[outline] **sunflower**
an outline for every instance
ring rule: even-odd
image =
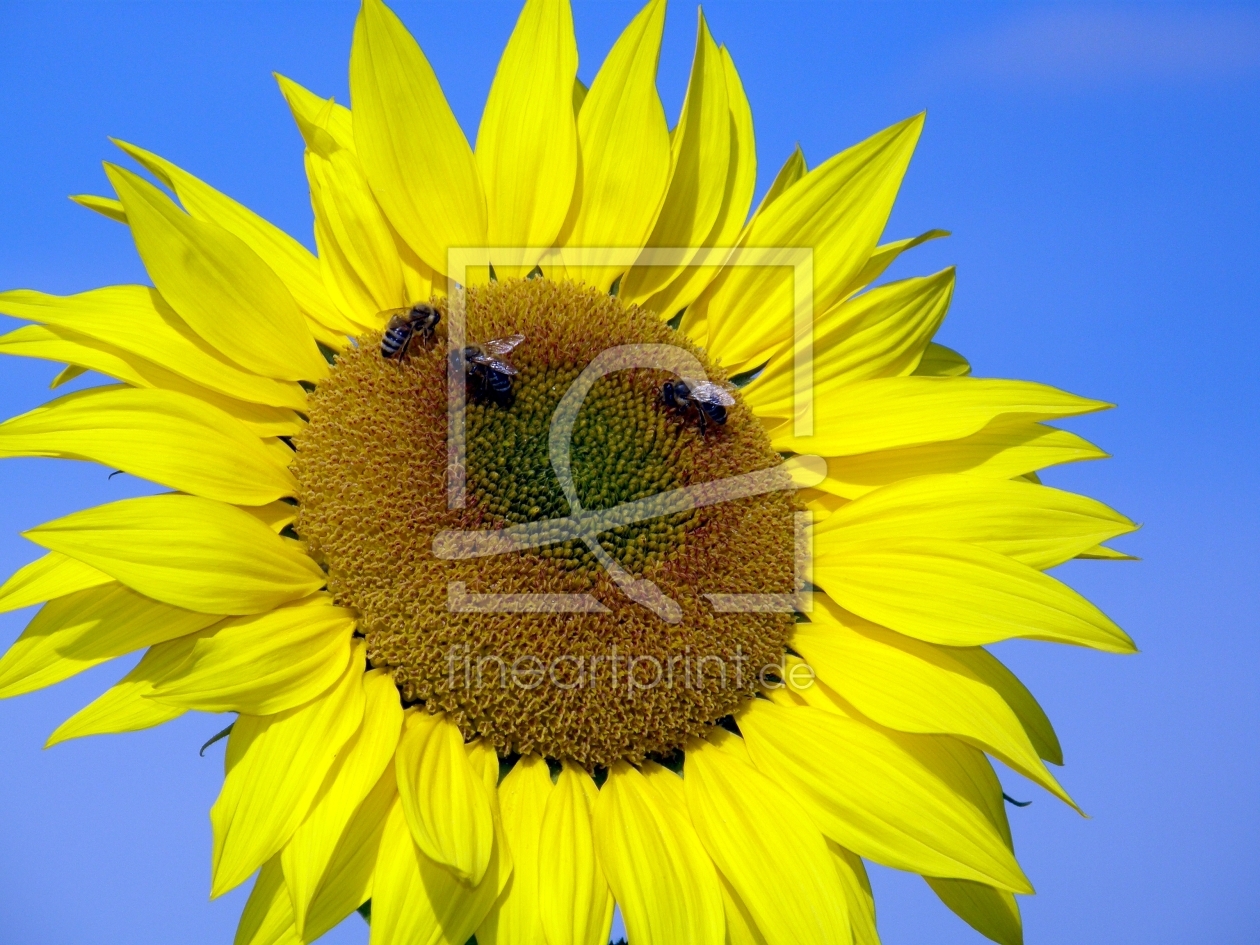
[[[0,696],[24,694],[121,655],[145,650],[130,673],[54,731],[49,742],[156,726],[189,710],[233,713],[223,788],[213,807],[213,896],[255,877],[236,945],[311,942],[357,909],[369,917],[373,945],[607,942],[615,904],[635,945],[877,942],[866,859],[919,874],[962,919],[999,943],[1022,939],[1016,895],[1033,891],[1016,861],[993,757],[1072,805],[1044,762],[1063,763],[1057,737],[1035,698],[984,646],[1018,636],[1130,653],[1133,642],[1097,608],[1043,572],[1072,558],[1124,558],[1102,543],[1136,526],[1100,503],[1039,484],[1037,470],[1105,454],[1048,421],[1110,406],[1031,382],[973,378],[964,357],[932,341],[950,303],[954,271],[874,285],[899,254],[943,232],[878,243],[923,122],[904,120],[810,170],[798,149],[754,210],[754,122],[733,61],[700,20],[689,89],[672,132],[654,86],[665,0],[651,0],[623,32],[588,89],[576,80],[577,50],[567,0],[527,0],[498,68],[473,149],[468,145],[417,42],[380,0],[364,0],[352,39],[351,110],[278,76],[304,142],[318,254],[187,172],[136,145],[116,143],[158,182],[107,163],[114,195],[73,199],[128,226],[153,285],[116,285],[62,298],[24,289],[0,293],[0,311],[32,323],[0,338],[0,351],[65,364],[53,387],[89,370],[118,382],[79,390],[0,425],[0,454],[93,460],[173,490],[83,510],[24,533],[47,552],[0,587],[0,608],[44,605],[0,662]],[[590,373],[609,350],[671,353]],[[565,451],[557,462],[554,430],[567,409]]]

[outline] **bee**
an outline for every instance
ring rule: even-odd
[[[488,400],[501,406],[510,406],[512,399],[512,377],[519,373],[515,368],[502,359],[525,340],[524,335],[515,334],[506,338],[492,340],[479,345],[469,345],[451,355],[452,364],[463,373],[471,399],[475,401]]]
[[[381,341],[381,354],[383,358],[401,360],[407,353],[413,340],[418,336],[426,345],[434,336],[436,327],[440,320],[440,313],[428,304],[418,303],[409,307],[390,310],[381,314],[390,316]]]
[[[724,383],[690,378],[683,378],[679,380],[664,382],[661,391],[661,399],[665,406],[686,420],[693,417],[703,437],[709,423],[724,425],[727,418],[727,408],[737,403],[730,392],[734,388]]]

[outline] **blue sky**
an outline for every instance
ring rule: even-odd
[[[1050,711],[1066,749],[1062,781],[1091,816],[1087,820],[1007,774],[1008,792],[1035,803],[1011,814],[1019,855],[1039,894],[1022,902],[1029,945],[1260,941],[1254,852],[1260,840],[1256,731],[1260,731],[1256,443],[1260,337],[1260,12],[1253,6],[952,3],[714,3],[704,7],[715,37],[730,47],[755,110],[762,189],[798,140],[811,164],[925,107],[928,124],[888,229],[893,239],[940,226],[955,234],[902,258],[893,277],[959,266],[957,294],[940,339],[968,354],[979,375],[1035,379],[1119,404],[1119,409],[1071,424],[1115,458],[1051,471],[1047,482],[1098,496],[1146,525],[1118,543],[1142,563],[1074,562],[1059,574],[1097,602],[1135,637],[1144,652],[1128,659],[1028,642],[999,648]],[[105,136],[123,137],[172,159],[311,242],[299,140],[269,74],[273,69],[346,101],[346,63],[356,6],[346,3],[9,3],[0,8],[0,129],[0,285],[64,293],[145,278],[125,230],[66,201],[65,194],[105,191],[101,159],[119,159]],[[87,740],[40,752],[46,734],[125,671],[111,664],[46,691],[0,704],[0,938],[13,945],[230,942],[243,892],[209,904],[209,807],[218,788],[221,751],[196,751],[224,722],[194,715],[152,732]],[[396,7],[427,50],[464,128],[471,135],[516,11],[512,4],[401,2]],[[10,459],[0,466],[0,567],[9,572],[37,555],[18,531],[86,505],[146,491],[144,485],[83,464]],[[881,930],[887,944],[980,942],[915,877],[875,870]],[[637,4],[575,0],[575,18],[587,82]],[[669,114],[677,116],[694,38],[694,6],[673,4],[658,82]],[[45,401],[53,366],[8,360],[0,387],[0,412],[10,416]],[[364,943],[367,929],[354,917],[326,941]],[[29,614],[0,617],[0,644],[16,637]]]

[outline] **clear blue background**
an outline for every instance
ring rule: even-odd
[[[1116,458],[1050,471],[1047,482],[1097,495],[1146,525],[1119,544],[1143,563],[1076,562],[1061,571],[1134,635],[1144,653],[1125,658],[1048,645],[1014,644],[1000,648],[1054,717],[1068,757],[1062,780],[1092,817],[1086,820],[1012,776],[1007,790],[1036,803],[1011,812],[1019,854],[1039,894],[1023,901],[1028,943],[1251,943],[1260,939],[1256,860],[1258,812],[1256,413],[1260,223],[1260,14],[1255,7],[890,3],[714,3],[706,8],[714,34],[734,52],[757,118],[761,189],[798,140],[811,164],[924,107],[930,116],[887,235],[900,238],[939,225],[955,236],[919,249],[893,273],[901,276],[958,264],[958,291],[941,339],[967,353],[980,375],[1032,378],[1119,403],[1119,409],[1072,425]],[[105,136],[121,136],[174,160],[310,242],[300,140],[269,75],[275,69],[344,102],[354,3],[7,3],[0,7],[0,286],[68,292],[145,278],[125,229],[67,202],[65,194],[105,191],[99,160],[118,158]],[[199,759],[196,748],[224,722],[194,715],[152,732],[79,741],[40,752],[46,734],[125,671],[116,664],[0,706],[0,940],[8,945],[230,943],[244,891],[209,904],[209,809],[220,780],[221,746]],[[399,2],[399,12],[424,45],[468,134],[474,135],[498,55],[516,18],[514,4]],[[18,531],[86,505],[144,491],[143,485],[83,464],[9,460],[0,466],[0,564],[7,573],[37,555]],[[881,931],[887,945],[981,941],[938,903],[918,878],[875,869]],[[576,3],[582,77],[589,81],[636,2]],[[659,85],[671,119],[679,110],[694,37],[694,7],[677,2],[670,11]],[[6,359],[0,384],[0,413],[12,416],[45,400],[53,365]],[[362,944],[367,930],[355,916],[326,940]],[[0,643],[16,637],[29,614],[0,618]]]

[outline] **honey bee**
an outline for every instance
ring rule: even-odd
[[[404,357],[417,336],[426,344],[433,338],[436,327],[440,320],[440,313],[428,304],[418,303],[411,306],[387,311],[380,314],[390,316],[381,341],[381,354],[383,358],[400,360]]]
[[[469,345],[451,355],[452,362],[463,374],[470,397],[475,402],[487,400],[504,407],[510,406],[512,399],[512,377],[520,372],[502,359],[525,340],[524,335],[515,334],[506,338],[492,340],[479,345]]]
[[[727,418],[727,408],[737,403],[730,392],[735,389],[726,383],[688,378],[664,382],[661,391],[661,399],[665,406],[685,420],[694,420],[703,437],[709,423],[723,425]]]

